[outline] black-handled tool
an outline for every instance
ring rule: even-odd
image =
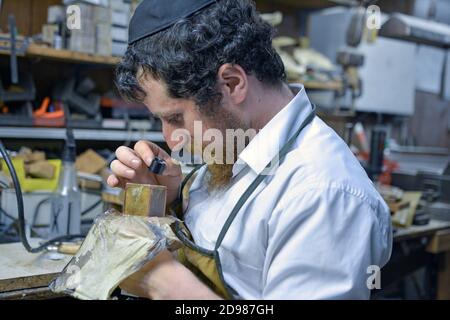
[[[16,51],[16,23],[14,15],[10,14],[8,17],[8,22],[10,34],[11,52],[10,58],[11,78],[11,82],[13,85],[17,85],[19,83],[18,72],[17,58]]]
[[[150,171],[155,174],[160,175],[163,173],[166,167],[166,163],[165,161],[158,158],[154,158],[152,162],[149,166],[149,171]]]

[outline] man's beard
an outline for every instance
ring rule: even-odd
[[[217,163],[212,163],[207,165],[209,174],[207,181],[208,185],[208,189],[211,191],[218,190],[226,188],[229,184],[231,180],[233,173],[233,166],[237,159],[238,153],[235,146],[233,153],[234,160],[232,164],[224,162],[223,164]],[[224,153],[225,155],[225,150]]]
[[[246,138],[244,145],[238,146],[235,139],[232,142],[226,143],[226,130],[230,129],[234,130],[241,129],[245,132],[249,127],[244,124],[240,119],[219,107],[220,108],[215,108],[215,113],[207,117],[208,127],[220,130],[222,133],[222,155],[211,154],[211,159],[206,159],[209,174],[207,177],[207,183],[209,191],[221,190],[227,187],[229,184],[234,173],[232,173],[234,164],[238,158],[238,156],[242,149],[248,145],[249,141]],[[204,149],[212,142],[202,142],[201,150],[201,154],[204,155]],[[191,147],[194,148],[193,144]]]

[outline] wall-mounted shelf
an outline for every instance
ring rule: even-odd
[[[323,90],[333,90],[335,91],[342,90],[343,86],[343,85],[342,81],[336,81],[318,82],[320,81],[304,81],[306,82],[298,81],[303,84],[306,89]]]
[[[54,60],[67,62],[72,63],[76,63],[97,64],[114,66],[120,62],[121,57],[106,56],[96,55],[73,51],[60,49],[51,48],[31,43],[28,47],[25,54],[20,56],[39,58],[50,60]],[[9,55],[9,51],[0,51],[0,54]]]
[[[74,133],[75,139],[80,140],[105,141],[137,141],[142,139],[157,142],[165,142],[162,133],[158,131],[148,131],[144,132],[136,131],[97,129],[73,129]],[[55,139],[53,140],[64,139],[66,136],[66,130],[63,128],[52,128],[18,127],[0,127],[0,138],[29,139],[39,140],[40,139]]]

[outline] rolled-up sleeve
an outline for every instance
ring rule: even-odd
[[[263,299],[368,299],[371,295],[366,281],[372,274],[370,266],[383,267],[390,258],[392,245],[392,234],[390,216],[387,206],[381,199],[367,197],[358,191],[337,187],[310,188],[304,192],[292,192],[279,205],[268,222],[268,231],[267,248],[263,273]]]

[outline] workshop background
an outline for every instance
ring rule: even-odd
[[[393,254],[390,262],[381,272],[381,287],[372,290],[372,299],[450,299],[450,0],[385,0],[375,1],[343,0],[257,0],[256,4],[263,17],[279,30],[274,43],[285,64],[289,81],[303,83],[310,98],[317,106],[321,117],[344,139],[361,162],[390,207],[395,230]],[[25,233],[34,246],[44,240],[73,232],[55,220],[60,203],[71,203],[69,219],[81,221],[81,233],[86,235],[95,217],[111,207],[120,208],[123,202],[121,190],[109,188],[105,182],[115,150],[120,145],[132,146],[137,140],[146,139],[164,145],[160,122],[151,116],[143,105],[126,103],[118,95],[113,82],[114,68],[126,50],[129,20],[139,1],[129,0],[0,0],[0,139],[9,152],[22,189],[25,218]],[[52,295],[45,290],[49,275],[61,270],[68,260],[40,260],[25,251],[20,243],[18,206],[13,182],[6,162],[2,156],[0,178],[0,298],[42,298]]]

